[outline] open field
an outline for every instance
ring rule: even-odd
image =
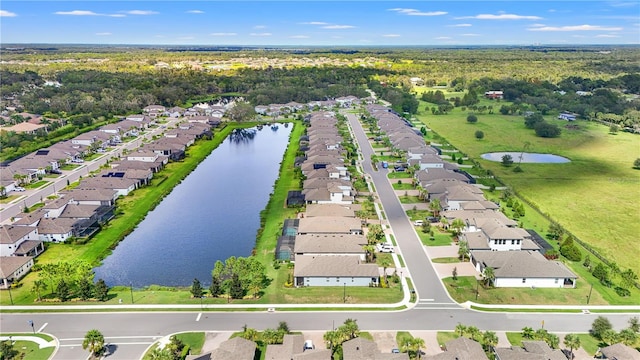
[[[548,121],[564,128],[560,138],[550,139],[536,137],[533,130],[525,128],[522,116],[507,116],[499,114],[480,114],[478,123],[470,124],[465,121],[467,113],[455,108],[450,114],[435,116],[422,111],[418,118],[460,150],[478,161],[482,167],[491,171],[544,213],[548,214],[580,239],[591,245],[602,255],[617,262],[622,268],[631,268],[640,274],[640,265],[637,261],[637,254],[640,248],[635,238],[640,231],[637,204],[640,194],[640,171],[631,169],[633,161],[640,156],[640,148],[637,135],[621,132],[615,135],[609,135],[607,127],[599,124],[581,121],[571,123],[580,126],[575,130],[564,129],[565,122],[547,117]],[[513,167],[505,168],[499,163],[481,159],[480,155],[487,152],[502,151],[522,151],[526,143],[530,143],[529,152],[550,153],[560,155],[572,160],[566,164],[522,164],[523,173],[513,173]],[[475,130],[481,130],[486,134],[483,140],[474,139]],[[427,103],[421,102],[420,108],[424,109]]]

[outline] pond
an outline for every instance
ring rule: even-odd
[[[266,128],[259,130],[254,128],[232,134],[226,139],[152,211],[145,218],[114,250],[95,271],[95,279],[104,279],[109,286],[122,285],[142,287],[154,284],[166,286],[190,286],[197,277],[205,287],[211,283],[211,272],[217,260],[224,260],[231,256],[242,257],[249,256],[255,244],[257,231],[260,225],[259,214],[265,207],[279,173],[280,164],[293,126],[281,126],[277,129]]]
[[[518,162],[527,163],[567,163],[571,161],[564,157],[558,155],[539,153],[515,152],[494,152],[492,153],[486,153],[481,155],[481,158],[492,161],[501,162],[504,155],[510,155],[515,163],[520,163]]]

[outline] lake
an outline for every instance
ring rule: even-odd
[[[95,279],[104,279],[109,286],[122,285],[142,287],[154,284],[168,286],[190,286],[196,277],[205,287],[211,283],[211,271],[217,260],[224,260],[231,256],[242,257],[249,256],[255,244],[257,231],[260,225],[259,214],[265,207],[279,173],[280,164],[287,146],[292,127],[280,124],[277,130],[266,126],[260,130],[248,129],[239,136],[230,135],[146,217],[131,234],[126,237],[95,271]]]
[[[501,162],[504,155],[510,155],[515,163],[567,163],[571,161],[564,157],[556,155],[550,154],[538,153],[516,152],[495,152],[493,153],[486,153],[481,155],[481,158],[492,161]],[[519,160],[522,155],[522,161]]]

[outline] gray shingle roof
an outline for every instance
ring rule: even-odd
[[[367,245],[367,238],[363,235],[339,234],[309,234],[307,235],[297,235],[295,241],[295,253],[327,253],[364,254],[363,245]]]
[[[548,260],[539,251],[526,251],[472,251],[472,256],[479,261],[494,269],[495,276],[501,278],[576,278],[578,277],[561,262]]]
[[[377,264],[367,264],[361,261],[359,256],[339,255],[323,255],[317,256],[304,255],[297,256],[294,271],[294,276],[309,277],[375,277],[379,276],[379,270]]]

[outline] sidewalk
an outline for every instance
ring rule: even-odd
[[[0,336],[0,341],[4,341],[8,340],[15,341],[25,341],[34,342],[38,344],[40,349],[48,347],[56,347],[57,343],[55,339],[51,341],[47,341],[41,337],[35,336]]]

